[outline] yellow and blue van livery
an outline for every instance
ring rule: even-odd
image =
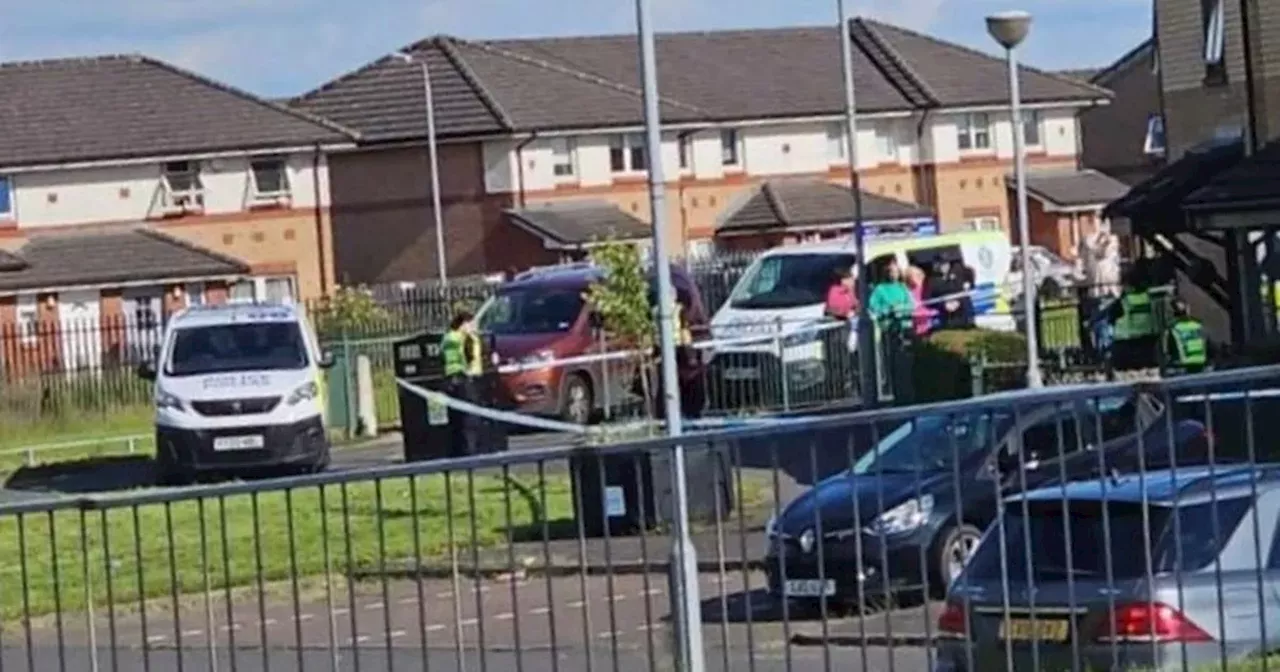
[[[273,303],[191,307],[172,317],[155,360],[140,367],[141,376],[155,381],[156,458],[167,481],[186,482],[205,471],[236,472],[286,466],[302,471],[318,471],[328,466],[331,453],[326,430],[327,407],[324,370],[333,362],[321,349],[304,313],[294,306]]]

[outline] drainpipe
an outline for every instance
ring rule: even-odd
[[[929,163],[934,166],[933,180],[923,179],[917,180],[917,186],[926,188],[929,192],[926,196],[925,202],[933,206],[935,219],[941,232],[943,224],[938,209],[936,184],[937,172],[935,157],[931,155]],[[916,164],[923,174],[924,168],[923,153],[925,132],[933,110],[925,109],[922,113],[916,127],[916,143],[917,151]],[[932,154],[932,144],[930,143],[931,154]]]
[[[313,194],[313,215],[317,238],[319,279],[321,295],[327,295],[329,291],[327,275],[325,232],[321,194],[320,169],[322,157],[320,143],[315,143],[312,160]]]
[[[517,162],[518,194],[518,201],[521,208],[526,207],[525,184],[523,163],[523,149],[531,143],[539,136],[536,131],[529,135],[529,137],[521,141],[515,148],[515,153]]]
[[[689,240],[688,211],[685,196],[685,186],[683,178],[683,169],[677,169],[677,187],[680,211],[682,235],[681,237],[684,242],[686,265],[688,262],[688,244]],[[677,134],[677,154],[679,154],[679,149],[685,139],[695,134],[699,129],[685,131]],[[688,160],[690,167],[693,168],[692,146],[690,146]]]

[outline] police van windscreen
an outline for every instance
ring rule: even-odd
[[[297,322],[270,322],[265,323],[231,324],[176,329],[166,372],[172,376],[185,376],[244,371],[283,370],[296,370],[305,368],[309,363],[303,335]]]
[[[482,309],[478,318],[479,329],[485,333],[499,335],[562,333],[571,329],[584,309],[585,303],[581,289],[551,289],[544,287],[529,287],[501,291]]]
[[[740,309],[774,309],[799,307],[825,302],[827,291],[835,280],[837,271],[841,269],[849,270],[855,264],[855,256],[851,254],[816,253],[812,254],[785,254],[762,257],[750,266],[730,297],[730,306]]]

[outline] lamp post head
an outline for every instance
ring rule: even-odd
[[[1024,40],[1029,32],[1032,19],[1032,15],[1024,11],[1007,11],[991,15],[986,18],[988,32],[1004,49],[1014,49]]]

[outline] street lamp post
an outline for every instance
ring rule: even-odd
[[[425,56],[420,58],[404,52],[397,52],[396,57],[404,63],[419,65],[422,77],[427,128],[427,136],[431,181],[432,204],[437,252],[438,275],[442,285],[447,285],[447,266],[440,187],[440,183],[433,92],[429,67]]]
[[[1030,257],[1030,241],[1026,185],[1025,148],[1025,132],[1021,110],[1020,87],[1016,50],[1026,37],[1030,29],[1032,18],[1029,13],[1020,11],[1009,11],[991,15],[986,18],[988,32],[1006,51],[1008,65],[1011,119],[1015,161],[1014,172],[1016,188],[1017,214],[1022,271],[1024,315],[1027,346],[1027,385],[1031,388],[1037,388],[1043,385],[1038,353],[1036,289]]]
[[[674,437],[683,433],[678,381],[675,363],[675,344],[674,295],[665,239],[666,227],[665,185],[656,64],[656,51],[650,0],[636,0],[636,7],[645,130],[645,146],[653,237],[653,256],[658,287],[658,310],[663,398],[668,435]],[[697,558],[688,527],[688,503],[684,447],[678,443],[673,446],[671,478],[674,497],[674,532],[669,567],[672,589],[670,596],[673,610],[677,669],[683,672],[703,672],[705,663],[702,645],[701,609],[697,578]]]

